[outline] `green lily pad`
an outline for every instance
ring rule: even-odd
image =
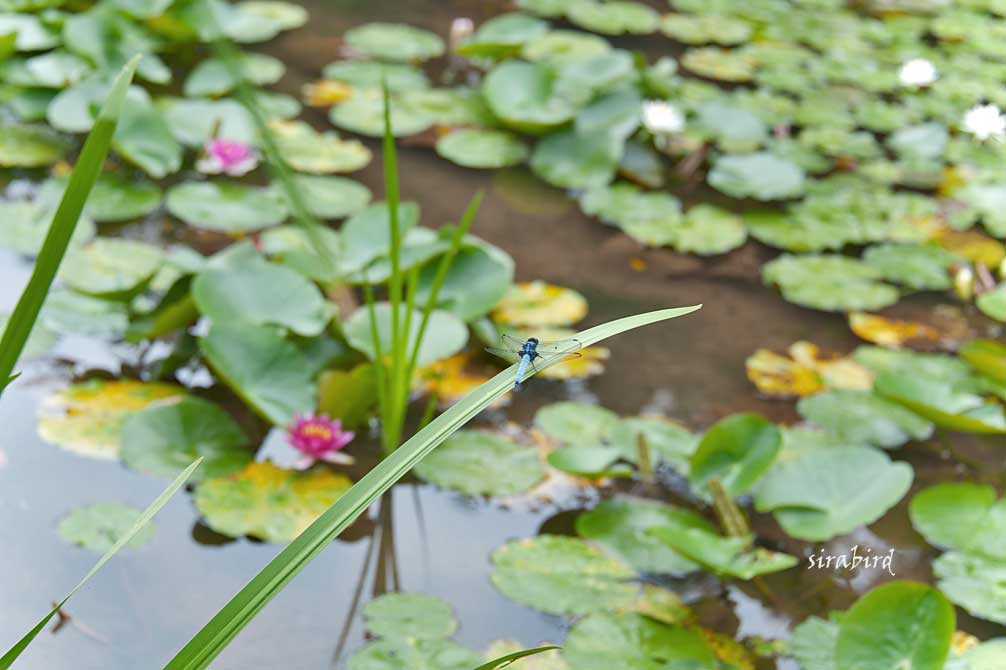
[[[537,63],[560,65],[586,60],[610,52],[612,48],[609,42],[600,36],[585,32],[569,30],[553,30],[538,38],[531,40],[524,45],[521,54],[526,60]]]
[[[622,459],[636,464],[639,457],[639,439],[643,438],[652,460],[655,455],[657,460],[671,464],[680,474],[687,474],[691,457],[698,445],[700,439],[686,428],[670,420],[659,417],[644,416],[624,418],[612,429],[607,439],[610,444],[619,449]]]
[[[344,34],[343,38],[347,46],[360,54],[380,60],[396,62],[422,61],[441,56],[445,49],[443,40],[434,33],[401,23],[374,22],[355,27]]]
[[[963,261],[960,257],[940,247],[928,245],[911,245],[886,244],[869,247],[863,255],[864,262],[878,269],[885,279],[917,289],[946,290],[952,286],[950,267]]]
[[[562,653],[565,659],[577,670],[655,670],[659,668],[711,668],[720,667],[713,650],[698,629],[677,625],[669,625],[635,613],[618,614],[592,614],[579,622],[571,629]]]
[[[219,97],[230,93],[237,85],[238,81],[228,64],[218,58],[210,58],[200,62],[190,73],[184,84],[184,94],[188,97]],[[258,86],[265,86],[277,82],[285,72],[285,65],[278,59],[264,54],[254,53],[244,53],[236,64],[237,71],[248,83]]]
[[[558,76],[556,70],[544,64],[510,60],[496,66],[487,75],[482,86],[482,92],[492,112],[506,125],[524,132],[542,134],[558,127],[572,120],[576,111],[575,105],[557,90]]]
[[[605,135],[582,136],[574,130],[563,130],[550,135],[540,140],[534,150],[531,160],[531,167],[534,173],[552,185],[565,188],[587,188],[606,185],[615,177],[621,152],[621,145]]]
[[[914,582],[898,581],[879,586],[860,598],[842,617],[836,647],[835,670],[901,670],[908,668],[923,670],[942,670],[949,652],[951,639],[955,629],[955,615],[952,606],[940,592],[928,585]]]
[[[517,6],[539,16],[550,18],[559,18],[565,15],[567,10],[576,0],[517,0]]]
[[[570,446],[595,446],[604,444],[618,427],[620,419],[618,415],[603,407],[572,402],[559,402],[541,408],[534,417],[535,426],[550,437]]]
[[[835,652],[839,631],[839,623],[811,616],[794,628],[786,655],[793,657],[800,663],[800,667],[810,670],[835,670]]]
[[[389,91],[396,93],[412,90],[429,88],[430,83],[425,74],[415,66],[393,63],[384,63],[373,61],[344,60],[331,63],[323,69],[323,76],[327,79],[337,80],[349,84],[355,88],[380,90],[382,83],[386,81]]]
[[[353,215],[363,210],[370,202],[372,196],[370,191],[364,184],[345,177],[317,175],[294,175],[293,180],[309,212],[316,217],[324,219],[337,219]],[[286,201],[285,190],[275,184],[276,192]]]
[[[366,606],[363,613],[367,631],[374,636],[393,639],[436,640],[450,637],[457,629],[458,625],[449,603],[430,595],[406,593],[388,593],[371,600]]]
[[[545,474],[536,449],[522,446],[500,436],[480,431],[459,431],[416,466],[415,473],[421,478],[440,487],[456,490],[469,495],[511,496],[526,492],[543,479]]]
[[[118,458],[121,442],[121,428],[128,416],[153,403],[179,400],[184,394],[184,389],[171,384],[145,383],[126,379],[110,381],[96,379],[72,385],[46,398],[39,408],[38,433],[42,439],[74,453],[93,458],[111,460]]]
[[[725,418],[707,430],[690,460],[690,479],[694,486],[705,487],[711,479],[718,479],[730,495],[736,496],[749,490],[770,467],[781,445],[781,433],[775,425],[759,415],[751,413],[742,413]]]
[[[204,99],[160,98],[157,103],[163,117],[171,131],[178,141],[189,147],[202,148],[214,135],[218,138],[253,145],[259,143],[254,121],[249,112],[236,100],[228,99],[210,100]]]
[[[666,14],[661,18],[660,29],[663,34],[680,42],[693,45],[716,44],[726,46],[741,44],[750,38],[752,31],[750,24],[738,18],[714,14],[706,15]]]
[[[902,405],[939,426],[947,429],[978,433],[1006,433],[1006,416],[1001,405],[996,402],[990,402],[960,383],[949,383],[945,380],[919,375],[909,377],[893,373],[883,373],[877,377],[874,387],[876,392]]]
[[[361,169],[369,163],[372,157],[371,151],[359,141],[342,139],[333,131],[318,133],[308,123],[298,121],[274,122],[270,127],[281,157],[295,170],[315,174],[325,174],[351,172]]]
[[[158,248],[142,242],[125,239],[103,237],[95,239],[80,247],[74,249],[65,257],[60,269],[59,277],[68,286],[80,292],[97,297],[116,299],[130,297],[143,288],[160,268],[163,261],[163,252]]]
[[[657,526],[646,531],[673,550],[708,569],[716,573],[747,580],[759,575],[789,569],[799,562],[796,557],[751,546],[752,537],[723,537],[714,532],[699,528],[689,528],[685,529]]]
[[[430,315],[422,340],[418,347],[417,364],[421,366],[450,356],[460,351],[467,344],[468,332],[463,322],[455,316],[442,310],[434,310]],[[351,346],[366,355],[372,360],[377,358],[371,335],[371,320],[368,308],[360,308],[343,325],[344,334]],[[392,309],[389,303],[379,303],[374,306],[374,313],[382,355],[387,355],[390,350],[392,319]],[[422,315],[418,310],[414,310],[411,318],[407,349],[411,352],[419,335],[419,329]],[[406,316],[403,308],[400,315],[399,322],[403,328]]]
[[[75,509],[60,521],[58,528],[60,536],[68,543],[75,544],[95,553],[102,554],[109,550],[132,529],[143,511],[120,503],[99,503]],[[153,524],[148,523],[134,534],[125,546],[134,549],[141,547],[153,539],[155,531]]]
[[[719,100],[711,100],[700,104],[696,110],[695,126],[705,134],[716,139],[717,145],[725,151],[732,152],[754,151],[768,139],[768,127],[757,115],[745,109],[731,105]]]
[[[462,249],[454,258],[437,295],[437,301],[440,308],[468,322],[486,314],[506,295],[512,284],[514,273],[514,261],[507,253],[496,247],[484,243],[477,246]],[[428,298],[436,277],[436,264],[430,264],[421,271],[417,292],[418,304],[424,304]]]
[[[647,5],[627,0],[577,0],[570,4],[566,11],[567,18],[573,23],[584,29],[608,35],[633,34],[647,34],[655,32],[660,24],[659,14]]]
[[[429,640],[406,638],[390,638],[371,642],[363,646],[348,659],[347,670],[419,670],[462,669],[473,668],[484,662],[483,658],[477,653],[450,640],[441,639]]]
[[[271,330],[252,327],[243,323],[218,322],[214,324],[207,335],[200,339],[200,349],[217,376],[258,413],[275,425],[283,426],[288,424],[298,415],[307,414],[315,409],[316,393],[312,377],[312,370],[306,358],[296,346]]]
[[[129,324],[127,306],[121,302],[95,298],[67,289],[57,289],[50,290],[39,316],[39,324],[48,329],[64,335],[70,334],[112,340],[121,339]]]
[[[373,137],[382,137],[384,129],[384,102],[380,90],[366,89],[356,91],[350,98],[332,107],[329,114],[330,121],[338,127],[351,132]],[[392,133],[396,137],[416,134],[424,131],[431,127],[435,121],[428,113],[412,104],[400,94],[390,97],[390,122]]]
[[[1006,562],[987,558],[980,555],[964,552],[952,551],[944,554],[933,562],[933,571],[939,588],[950,600],[964,609],[973,616],[1006,625],[1006,589],[1003,585],[1006,578]]]
[[[161,191],[156,185],[148,181],[130,180],[118,175],[103,174],[99,178],[91,192],[86,205],[88,213],[98,222],[117,222],[135,219],[145,216],[158,208],[161,202]]]
[[[45,126],[4,123],[0,125],[0,167],[42,167],[50,165],[62,159],[70,147],[65,139]]]
[[[331,318],[331,312],[320,290],[297,272],[272,263],[258,262],[241,267],[203,272],[192,283],[192,296],[199,311],[216,323],[245,323],[257,326],[278,326],[297,334],[309,337],[320,335]]]
[[[909,509],[912,524],[926,539],[929,543],[944,548],[955,549],[974,554],[981,554],[992,559],[1006,560],[1006,501],[998,499],[995,488],[967,482],[949,482],[925,488],[912,498]]]
[[[503,58],[516,54],[526,42],[544,36],[549,31],[549,24],[543,20],[518,12],[512,12],[496,16],[482,23],[477,31],[454,50],[463,56],[482,58]]]
[[[123,424],[121,458],[127,466],[138,471],[163,477],[175,477],[197,458],[201,457],[205,460],[194,474],[195,482],[204,478],[226,475],[241,469],[253,460],[253,452],[248,449],[248,438],[232,418],[213,403],[194,397],[185,397],[174,403],[147,407],[129,416]]]
[[[831,390],[802,398],[796,406],[801,416],[824,429],[848,445],[867,444],[885,448],[896,448],[911,440],[926,440],[932,435],[934,427],[932,423],[899,405],[867,391],[841,390]]]
[[[14,14],[2,13],[0,17],[0,35],[16,34],[14,46],[16,51],[39,51],[59,46],[60,40],[58,32],[42,22],[39,16],[28,14]]]
[[[957,650],[952,649],[951,658],[946,666],[947,670],[994,670],[1002,663],[1002,659],[1006,656],[1006,638],[995,638],[981,643],[964,651],[958,655],[953,652]]]
[[[500,168],[519,164],[525,161],[530,153],[526,145],[513,135],[504,131],[471,129],[458,129],[443,136],[437,141],[436,150],[440,156],[465,167],[487,169]]]
[[[653,501],[630,498],[619,498],[603,502],[592,510],[579,515],[576,520],[576,530],[579,535],[600,545],[641,572],[682,575],[698,570],[699,566],[648,534],[648,530],[655,527],[684,528],[700,528],[710,531],[714,530],[711,524],[703,517],[689,510]]]
[[[913,478],[912,467],[904,463],[892,463],[885,453],[872,447],[851,446],[820,449],[806,449],[775,465],[762,479],[755,492],[755,507],[761,512],[772,512],[786,533],[793,537],[811,541],[825,541],[876,521],[908,492]],[[864,480],[863,472],[870,472],[870,477]]]
[[[1006,346],[994,340],[977,339],[962,345],[958,352],[959,357],[968,363],[976,370],[987,377],[999,383],[1006,383]]]
[[[894,132],[887,141],[888,147],[901,158],[912,159],[931,159],[942,158],[946,150],[949,137],[947,129],[943,124],[931,122],[922,124],[903,127]]]
[[[155,53],[160,48],[157,40],[139,23],[116,11],[113,5],[101,3],[88,10],[67,15],[62,22],[62,38],[67,49],[86,58],[95,65],[98,71],[109,73],[118,71],[137,54],[144,54],[135,69],[138,77],[157,84],[167,84],[171,79],[171,71]],[[0,33],[6,32],[0,26]]]
[[[237,5],[240,11],[257,15],[267,19],[281,30],[291,30],[301,27],[307,23],[309,16],[307,10],[297,4],[273,0],[245,0]]]
[[[878,270],[858,260],[838,255],[808,254],[799,256],[785,254],[762,267],[763,280],[767,283],[778,285],[786,300],[803,306],[828,311],[875,311],[894,304],[899,300],[899,293],[896,288],[880,282],[880,274]]]
[[[1006,209],[1006,186],[995,184],[970,183],[953,193],[954,199],[959,200],[967,204],[981,218],[987,230],[997,237],[1006,237],[1006,217],[1003,213]]]
[[[741,246],[747,241],[747,231],[741,218],[726,210],[704,203],[690,208],[674,231],[672,244],[676,251],[704,255],[722,254]]]
[[[618,466],[617,462],[620,458],[620,452],[617,448],[610,446],[572,446],[558,449],[549,453],[547,459],[550,465],[558,470],[582,477],[595,478],[631,476],[632,469],[625,466]]]
[[[259,188],[231,182],[200,182],[188,181],[173,187],[167,194],[166,205],[169,212],[189,225],[207,230],[228,233],[250,232],[282,223],[288,216],[287,206],[274,190]]]
[[[340,230],[345,259],[349,266],[346,271],[361,270],[380,258],[390,254],[390,214],[386,202],[375,202],[356,213],[345,222]],[[420,210],[417,204],[412,202],[402,202],[398,209],[398,224],[403,241],[407,238],[410,231],[417,226],[420,216]],[[372,275],[368,274],[369,281],[377,281]]]
[[[176,172],[181,168],[183,153],[182,147],[176,139],[167,123],[146,95],[141,96],[133,95],[131,90],[121,113],[112,143],[115,152],[153,177],[159,179]]]
[[[1006,322],[1006,286],[1000,286],[993,290],[981,294],[976,298],[975,303],[979,310],[987,316],[994,319],[1002,322]]]
[[[579,615],[628,607],[638,595],[638,586],[629,581],[635,576],[630,567],[616,560],[605,557],[602,552],[582,540],[565,536],[541,535],[533,538],[511,542],[496,549],[492,554],[493,570],[491,579],[495,587],[512,600],[547,613]]]
[[[43,183],[33,200],[24,200],[0,201],[0,219],[4,222],[0,229],[0,247],[12,249],[21,254],[32,256],[39,251],[47,233],[65,187],[54,179]],[[71,250],[93,238],[97,232],[93,219],[86,213],[79,219],[71,240]]]
[[[333,369],[323,371],[319,376],[318,387],[318,411],[341,421],[345,429],[354,430],[363,425],[372,414],[378,402],[376,371],[370,363],[363,363],[349,370]]]
[[[793,162],[766,152],[748,154],[722,156],[715,161],[708,175],[708,183],[721,192],[736,198],[753,198],[759,200],[777,200],[795,197],[804,193],[804,171]]]
[[[226,476],[205,479],[197,485],[193,499],[196,507],[209,527],[219,533],[232,537],[252,536],[268,542],[287,543],[301,533],[350,488],[351,482],[346,476],[326,468],[314,468],[305,472],[283,470],[268,462],[252,462],[239,471]]]
[[[729,82],[746,82],[751,80],[755,73],[756,62],[753,56],[747,53],[714,47],[701,47],[687,50],[681,60],[682,65],[690,71],[707,78]]]

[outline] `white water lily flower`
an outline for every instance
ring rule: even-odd
[[[972,134],[978,139],[983,141],[993,137],[1001,138],[1006,135],[1006,117],[995,104],[973,106],[965,115],[962,126],[964,130]]]
[[[920,58],[916,58],[908,61],[903,64],[899,71],[899,79],[902,85],[910,87],[922,87],[930,85],[937,79],[938,75],[935,67],[930,61]]]
[[[643,102],[642,109],[642,119],[644,126],[653,134],[667,134],[681,131],[685,125],[685,118],[683,113],[675,106],[663,101],[655,100]]]

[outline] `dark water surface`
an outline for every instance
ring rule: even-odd
[[[399,156],[403,197],[420,201],[426,226],[457,218],[476,189],[485,189],[487,197],[473,232],[513,254],[519,280],[541,279],[574,288],[586,295],[591,307],[586,326],[635,312],[704,302],[704,309],[686,318],[629,333],[606,343],[612,353],[606,375],[569,386],[546,382],[532,384],[507,411],[508,419],[526,424],[540,405],[568,397],[593,399],[623,415],[656,409],[699,430],[731,412],[752,410],[782,421],[796,420],[792,404],[758,399],[744,375],[744,359],[760,346],[781,351],[798,339],[809,339],[831,350],[850,351],[857,343],[841,318],[791,306],[759,282],[758,269],[773,253],[755,243],[712,261],[642,248],[626,236],[585,217],[564,194],[538,183],[523,169],[484,174],[451,165],[425,149],[405,147]],[[19,670],[135,670],[161,667],[279,548],[245,540],[224,543],[198,527],[189,495],[179,494],[158,515],[155,539],[140,550],[122,552],[67,607],[74,620],[55,635],[44,633],[24,656]],[[31,369],[0,401],[0,647],[19,637],[90,568],[96,556],[62,543],[55,529],[59,519],[73,508],[97,502],[118,501],[144,508],[166,482],[140,475],[115,464],[82,458],[42,443],[35,433],[35,406],[42,395],[61,381],[52,369]],[[462,625],[456,639],[477,649],[502,636],[527,644],[564,639],[563,620],[534,612],[498,594],[489,583],[489,552],[506,541],[540,532],[568,532],[573,514],[555,509],[510,511],[424,486],[404,485],[395,489],[393,525],[400,588],[441,596],[454,605]],[[327,670],[363,567],[374,522],[362,522],[324,552],[263,611],[212,666],[217,670]],[[840,582],[801,567],[725,591],[708,576],[680,587],[693,597],[702,621],[730,634],[781,636],[793,621],[845,606],[883,577],[877,574]],[[304,2],[313,16],[308,26],[282,37],[268,49],[286,60],[290,70],[281,87],[292,94],[338,56],[339,36],[347,27],[370,20],[400,20],[447,34],[452,17],[467,16],[478,22],[505,9],[504,3],[454,0],[316,0]],[[905,501],[870,529],[836,541],[838,546],[895,547],[897,577],[927,579],[932,553],[908,525]],[[896,452],[916,467],[916,489],[933,482],[967,475],[941,456],[939,446]],[[9,254],[0,255],[0,311],[10,310],[30,267]],[[63,341],[58,352],[101,366],[114,366],[115,358],[91,341]],[[756,519],[759,535],[803,556],[805,547],[782,536],[770,519]],[[359,177],[381,197],[380,162],[375,160]],[[987,444],[955,436],[956,446],[979,459],[988,453]],[[358,616],[347,640],[349,652],[364,642]],[[908,312],[928,309],[932,302],[907,300]],[[982,634],[984,625],[965,618],[964,628]],[[375,578],[366,579],[365,601]],[[322,115],[307,116],[321,126]]]

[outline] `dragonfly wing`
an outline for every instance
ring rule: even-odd
[[[518,338],[507,333],[500,334],[503,348],[514,350],[519,353],[524,348],[524,340]]]
[[[564,340],[539,344],[536,350],[542,359],[550,359],[561,356],[568,356],[577,352],[583,348],[583,344],[577,339],[572,338]]]
[[[508,349],[492,347],[485,347],[486,351],[512,363],[517,362],[520,358],[519,352]]]

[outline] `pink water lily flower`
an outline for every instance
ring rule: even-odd
[[[257,167],[259,160],[256,150],[249,145],[238,141],[215,138],[210,140],[204,145],[202,154],[196,163],[196,169],[205,174],[224,174],[236,177],[244,175],[253,170]]]
[[[294,466],[298,469],[306,469],[318,461],[346,464],[352,463],[353,459],[349,455],[338,452],[356,436],[353,432],[344,431],[340,420],[332,420],[326,414],[316,415],[297,416],[295,420],[287,429],[287,439],[290,445],[299,451],[300,455]]]

